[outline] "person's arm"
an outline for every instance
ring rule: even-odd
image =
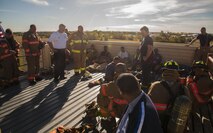
[[[146,56],[143,56],[143,60],[146,61],[151,55],[153,50],[153,46],[152,45],[148,45],[147,47],[147,51]]]
[[[188,44],[185,46],[189,46],[193,44],[198,38],[197,36],[196,38],[195,38]]]
[[[53,35],[52,33],[47,42],[48,43],[51,50],[53,51],[54,49],[52,41],[53,41]]]

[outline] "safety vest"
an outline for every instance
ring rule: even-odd
[[[23,34],[22,43],[23,46],[25,51],[25,55],[28,56],[39,56],[40,54],[39,43],[40,45],[40,40],[37,34],[34,34],[29,31]]]
[[[6,58],[11,56],[12,54],[11,55],[9,45],[6,40],[1,39],[0,42],[0,60],[2,60]]]
[[[78,32],[75,32],[71,37],[71,41],[70,45],[72,45],[72,51],[71,49],[72,53],[80,54],[81,53],[85,53],[86,55],[86,46],[88,43],[88,39],[86,35],[85,33],[84,35],[84,33],[80,35]]]

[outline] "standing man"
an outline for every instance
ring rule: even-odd
[[[144,26],[140,29],[140,30],[143,37],[143,39],[141,43],[140,49],[141,55],[142,72],[142,82],[143,86],[147,86],[146,87],[150,84],[151,80],[149,74],[150,76],[151,67],[152,69],[153,52],[153,41],[151,37],[149,35],[149,31],[148,27]]]
[[[199,39],[200,43],[200,49],[197,51],[195,59],[195,60],[199,61],[197,60],[201,60],[205,62],[206,62],[207,56],[208,52],[209,54],[210,48],[210,42],[213,41],[213,37],[212,35],[207,33],[206,30],[205,26],[204,28],[203,26],[200,31],[201,31],[201,34],[200,34],[195,38],[191,41],[189,45],[186,46],[188,46],[192,45],[195,41]]]
[[[32,85],[36,84],[36,80],[37,81],[43,80],[42,79],[39,74],[40,64],[39,65],[40,53],[40,46],[45,44],[45,43],[41,41],[39,36],[38,35],[36,31],[36,25],[32,24],[30,27],[29,31],[25,32],[23,35],[22,40],[22,44],[24,48],[25,52],[26,60],[27,60],[28,72],[28,80],[30,85]]]
[[[48,45],[49,43],[50,47],[54,52],[54,82],[59,82],[59,79],[62,80],[67,78],[64,76],[65,64],[65,59],[66,55],[65,57],[66,48],[68,37],[66,33],[65,32],[65,26],[64,24],[60,24],[59,26],[59,30],[51,34],[51,35],[48,40]]]
[[[117,133],[136,133],[134,132],[141,133],[163,133],[158,115],[156,110],[152,102],[148,96],[142,91],[141,91],[139,83],[137,78],[131,74],[129,73],[123,73],[118,76],[116,83],[117,85],[121,95],[124,99],[128,101],[128,107],[119,124],[117,131]]]
[[[74,69],[75,75],[79,75],[80,73],[84,75],[83,76],[85,75],[86,63],[86,46],[88,43],[88,38],[86,34],[84,33],[83,26],[79,25],[81,26],[78,26],[78,31],[74,32],[72,36],[71,37],[72,52],[74,61]]]

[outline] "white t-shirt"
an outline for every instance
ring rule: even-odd
[[[53,48],[58,49],[65,49],[66,47],[66,45],[68,38],[67,34],[64,32],[65,33],[61,33],[57,31],[58,32],[53,32],[50,37],[49,36],[48,42],[52,42],[53,46]]]
[[[128,52],[125,51],[125,52],[120,51],[118,55],[121,59],[128,58],[129,57]]]

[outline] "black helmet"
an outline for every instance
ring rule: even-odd
[[[202,61],[195,61],[197,62],[193,62],[192,69],[199,68],[203,69],[207,69],[208,68],[206,64]]]
[[[165,70],[175,70],[179,71],[179,67],[178,63],[172,60],[165,62],[162,69]]]

